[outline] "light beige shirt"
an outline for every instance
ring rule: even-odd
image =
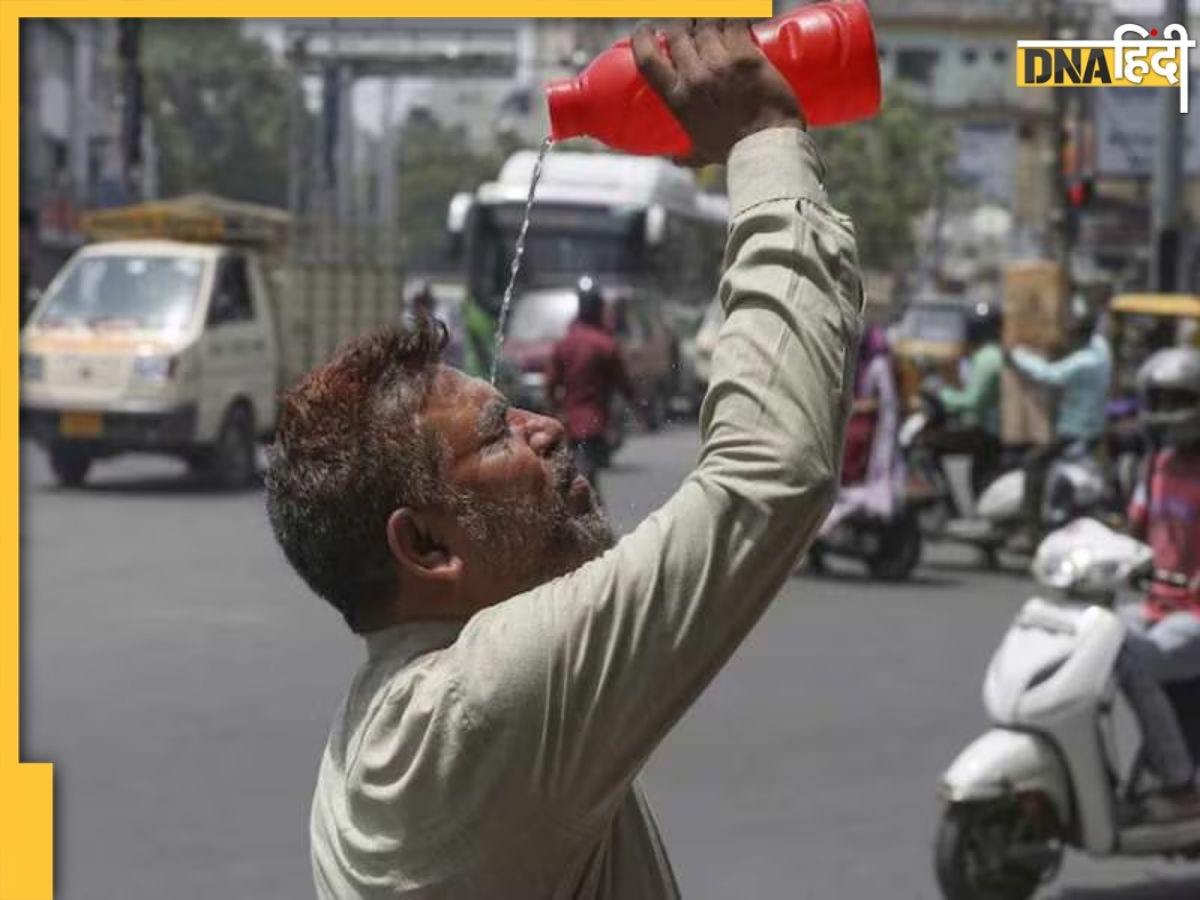
[[[703,445],[699,464],[672,498],[606,554],[564,577],[481,612],[464,624],[415,622],[369,635],[367,662],[356,676],[323,756],[311,816],[312,863],[320,898],[412,898],[416,900],[657,900],[679,894],[651,813],[633,780],[651,752],[730,657],[782,586],[834,500],[862,300],[853,235],[848,220],[828,207],[812,138],[798,129],[776,129],[749,136],[733,149],[727,170],[732,217],[720,294],[727,316],[714,355],[711,385],[701,413]]]

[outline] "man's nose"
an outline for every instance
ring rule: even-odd
[[[526,427],[530,446],[538,455],[545,456],[554,452],[563,442],[565,438],[564,428],[558,420],[529,412]]]

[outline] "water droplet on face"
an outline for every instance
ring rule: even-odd
[[[490,378],[490,384],[495,385],[505,337],[506,322],[516,282],[520,269],[535,196],[536,187],[540,179],[546,156],[553,143],[553,138],[547,137],[543,142],[539,151],[531,177],[523,221],[516,242],[507,285],[504,293],[496,329]]]

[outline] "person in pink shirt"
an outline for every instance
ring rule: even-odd
[[[1142,726],[1148,760],[1161,781],[1162,791],[1147,798],[1145,812],[1149,820],[1170,821],[1200,814],[1200,795],[1193,784],[1196,766],[1176,714],[1162,685],[1200,678],[1200,350],[1173,347],[1154,354],[1137,373],[1142,417],[1158,448],[1148,457],[1146,473],[1132,499],[1129,514],[1131,534],[1148,543],[1153,552],[1154,577],[1144,602],[1120,610],[1129,631],[1117,666],[1121,683]]]
[[[553,407],[560,414],[575,453],[576,466],[599,497],[599,471],[606,463],[610,450],[607,437],[614,396],[621,393],[634,410],[638,411],[637,396],[629,377],[617,342],[604,327],[605,304],[600,288],[592,278],[584,276],[577,286],[578,314],[565,336],[555,345],[549,365],[547,388]]]

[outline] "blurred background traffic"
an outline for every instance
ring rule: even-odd
[[[191,215],[221,216],[220,200],[256,204],[239,212],[278,222],[264,269],[264,328],[275,332],[277,380],[287,381],[350,334],[396,317],[425,292],[453,332],[452,361],[476,373],[489,371],[491,338],[536,148],[549,128],[540,86],[550,78],[573,74],[634,24],[623,20],[424,20],[417,22],[362,20],[243,21],[29,20],[21,28],[21,322],[73,252],[96,237],[155,238],[148,221],[98,224],[89,212],[191,197]],[[1014,86],[1015,41],[1023,39],[1107,37],[1115,24],[1147,14],[1147,3],[878,2],[872,4],[886,100],[880,117],[853,127],[817,132],[828,166],[830,196],[856,223],[870,316],[890,328],[910,401],[917,367],[962,356],[962,311],[981,301],[1003,306],[1005,267],[1032,258],[1057,260],[1075,280],[1105,283],[1112,292],[1186,293],[1200,266],[1189,222],[1200,201],[1192,173],[1199,165],[1184,115],[1178,183],[1152,191],[1162,129],[1154,91],[1028,89]],[[719,318],[710,301],[718,278],[725,213],[720,170],[689,174],[659,160],[622,157],[581,141],[551,154],[502,362],[507,391],[537,406],[545,358],[574,315],[571,287],[583,275],[595,277],[611,303],[611,327],[624,349],[653,423],[697,407]],[[41,365],[32,351],[26,367],[36,375]]]

